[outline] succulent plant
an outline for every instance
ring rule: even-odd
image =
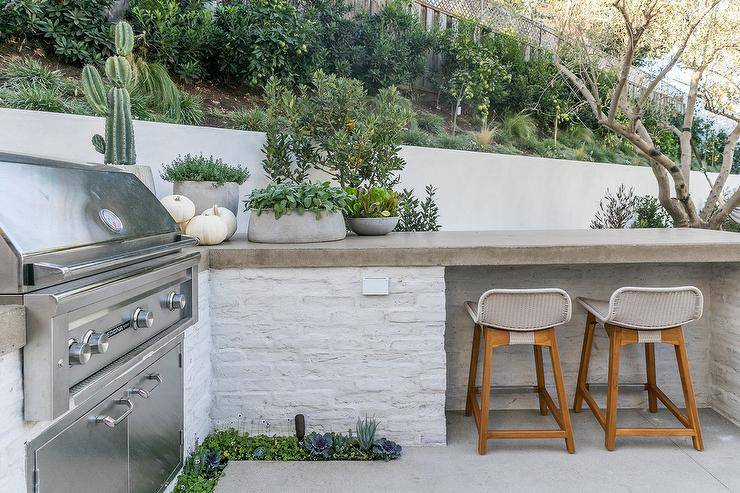
[[[209,478],[213,478],[219,476],[221,472],[226,466],[226,460],[223,459],[220,451],[205,451],[195,456],[192,462],[192,468],[196,474]]]
[[[388,440],[386,438],[382,438],[374,442],[372,449],[373,455],[378,458],[387,461],[400,457],[402,451],[402,447],[394,441]]]
[[[319,434],[315,432],[312,432],[304,438],[303,443],[305,449],[315,458],[322,458],[326,459],[330,458],[333,441],[331,433]]]
[[[98,70],[93,65],[86,65],[82,72],[82,85],[85,96],[93,111],[106,116],[106,125],[105,138],[98,134],[93,136],[92,143],[96,150],[104,154],[104,163],[110,164],[136,165],[136,158],[130,96],[128,91],[133,79],[133,70],[129,61],[134,43],[134,35],[131,26],[126,22],[119,22],[112,27],[115,44],[116,55],[109,57],[105,64],[105,74],[112,87],[106,92],[105,86]]]
[[[267,448],[263,446],[258,446],[260,447],[255,448],[253,452],[253,456],[255,460],[262,460],[267,452]]]
[[[369,419],[366,414],[364,420],[358,419],[356,425],[356,432],[360,447],[362,450],[369,451],[373,445],[378,424],[377,420],[374,417]]]

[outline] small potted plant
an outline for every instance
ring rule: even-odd
[[[349,198],[346,210],[348,227],[358,235],[367,235],[372,236],[385,235],[394,230],[399,221],[399,195],[391,189],[379,187],[370,187],[369,189],[361,188],[347,188]]]
[[[319,183],[306,182],[298,183],[270,183],[267,187],[253,191],[246,202],[245,209],[251,212],[248,228],[248,241],[264,243],[303,243],[342,240],[346,235],[346,228],[342,211],[347,207],[347,194],[340,188],[330,186],[329,182]]]
[[[104,163],[135,175],[154,193],[155,187],[151,167],[143,165],[137,165],[129,89],[133,86],[134,74],[130,61],[134,40],[133,30],[127,22],[119,22],[112,27],[115,47],[115,55],[108,58],[105,64],[105,73],[108,83],[107,87],[96,67],[87,64],[82,71],[82,84],[83,92],[90,106],[97,114],[105,116],[105,136],[96,133],[92,138],[93,147],[104,156]]]
[[[177,157],[170,165],[164,165],[161,174],[162,179],[173,183],[173,190],[175,195],[182,195],[190,199],[195,205],[197,215],[217,204],[228,209],[236,215],[238,211],[239,201],[239,186],[245,182],[249,176],[249,172],[240,166],[233,166],[225,163],[220,159],[216,159],[212,156],[206,157],[201,154],[197,156],[188,154]]]

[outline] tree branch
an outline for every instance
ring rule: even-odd
[[[721,226],[729,216],[735,208],[740,207],[740,187],[738,187],[732,195],[712,218],[708,226],[713,229],[719,229]]]
[[[703,221],[708,221],[718,202],[732,168],[736,144],[740,138],[740,122],[738,122],[733,130],[728,137],[723,150],[723,154],[722,165],[703,208],[700,215]]]

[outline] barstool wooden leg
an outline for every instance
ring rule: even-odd
[[[656,378],[655,355],[655,348],[654,343],[645,343],[645,358],[646,362],[647,386],[649,409],[649,411],[653,413],[657,412],[657,395],[655,390],[657,387]]]
[[[539,401],[539,406],[541,415],[546,416],[548,411],[544,393],[546,389],[545,382],[543,362],[542,347],[534,344],[534,354],[537,385]],[[562,406],[563,402],[560,402],[560,406]]]
[[[465,416],[471,416],[472,408],[475,398],[475,388],[477,373],[478,361],[480,345],[481,332],[481,328],[477,323],[474,328],[470,364],[465,412]]]
[[[563,377],[556,336],[554,330],[550,328],[551,334],[551,343],[549,349],[551,359],[552,367],[562,421],[562,426],[566,434],[565,440],[567,451],[571,454],[575,452],[575,446],[572,427],[569,412]]]
[[[696,433],[692,438],[694,448],[698,451],[704,451],[703,441],[699,419],[698,411],[689,368],[688,358],[683,335],[683,331],[680,326],[678,329],[678,340],[675,349],[676,357],[687,411],[690,425]]]
[[[607,324],[605,327],[609,336],[610,346],[609,354],[608,385],[605,435],[605,446],[607,450],[614,451],[616,444],[617,407],[618,393],[618,381],[620,357],[620,352],[622,344],[622,328]]]
[[[582,409],[584,389],[586,388],[594,333],[596,326],[596,320],[593,314],[589,312],[587,317],[578,375],[576,388],[573,407],[574,412],[579,413]]]
[[[478,441],[478,451],[481,455],[486,453],[488,433],[488,423],[491,383],[492,358],[493,354],[493,346],[491,334],[491,330],[487,329],[483,331],[484,335],[484,347],[483,370],[481,390],[481,402],[478,427],[479,436]]]

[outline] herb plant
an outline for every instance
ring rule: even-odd
[[[235,183],[240,184],[244,183],[249,176],[248,170],[240,166],[234,166],[226,164],[220,159],[216,159],[211,156],[206,158],[201,154],[198,156],[187,154],[183,156],[179,156],[170,164],[164,165],[160,176],[165,180],[171,182],[194,181],[208,181],[215,182],[219,185],[226,183]]]
[[[343,210],[347,207],[347,195],[342,189],[330,186],[330,182],[318,183],[305,182],[300,184],[282,183],[272,183],[265,188],[253,190],[245,205],[246,210],[256,210],[258,215],[267,210],[272,211],[276,219],[294,209],[299,215],[307,211],[313,212],[318,220],[323,213],[331,213]]]
[[[357,189],[348,187],[347,191],[349,198],[348,205],[346,210],[348,217],[359,218],[395,217],[398,215],[399,203],[399,197],[397,193],[391,189],[376,187],[368,189],[361,188]]]

